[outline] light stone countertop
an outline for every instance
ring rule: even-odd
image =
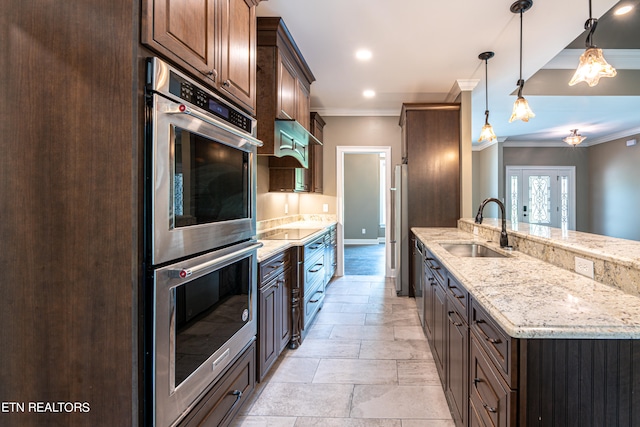
[[[575,338],[640,339],[640,298],[517,251],[503,252],[496,243],[488,243],[482,238],[456,228],[413,228],[413,232],[442,263],[468,290],[472,298],[479,302],[509,335],[516,338]],[[448,242],[477,242],[509,255],[505,258],[466,258],[452,255],[439,244]]]
[[[259,239],[258,242],[263,243],[262,247],[258,249],[258,262],[261,262],[271,257],[284,250],[294,246],[302,246],[324,233],[330,227],[337,223],[334,221],[298,221],[263,231],[262,233],[272,231],[276,231],[280,229],[290,229],[294,228],[303,229],[312,229],[317,228],[321,230],[303,239],[287,240],[277,240]]]

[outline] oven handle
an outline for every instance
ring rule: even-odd
[[[168,273],[170,278],[185,279],[190,276],[217,264],[223,263],[229,260],[240,256],[264,246],[262,243],[256,243],[241,250],[228,254],[222,256],[190,268],[177,269],[169,270]]]
[[[255,138],[244,133],[238,131],[232,127],[220,122],[212,120],[207,116],[195,110],[184,104],[180,104],[176,110],[171,109],[166,113],[177,114],[186,114],[201,120],[247,140],[248,143],[257,147],[263,147],[263,142]]]

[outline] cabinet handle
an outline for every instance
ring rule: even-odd
[[[226,425],[227,419],[230,417],[241,398],[243,394],[242,391],[238,390],[234,390],[229,394],[235,396],[236,398],[234,402],[227,412],[222,420],[219,425]]]
[[[449,311],[448,313],[450,321],[454,326],[458,327],[462,326],[462,323],[456,322],[454,321],[452,316],[454,313],[454,311]]]
[[[313,273],[320,271],[323,266],[323,264],[320,263],[316,264],[315,263],[314,267],[318,266],[320,267],[314,270],[308,270],[308,272]]]
[[[223,82],[223,86],[228,87],[230,87],[231,83],[230,84],[230,80],[226,80]]]
[[[319,302],[320,299],[310,299],[309,302],[311,303],[315,303]],[[323,291],[317,291],[314,295],[319,293],[322,294],[323,294]]]
[[[492,338],[487,335],[482,328],[478,326],[477,330],[478,329],[485,340],[493,344],[498,344],[502,342],[499,338]],[[484,320],[478,320],[474,322],[478,325],[481,323],[485,323]]]
[[[476,378],[473,379],[474,386],[478,387],[477,386],[477,384],[483,381],[482,380],[482,379],[476,377]]]
[[[270,265],[269,268],[274,269],[276,269],[284,265],[285,262],[284,261],[280,261],[276,264]]]
[[[459,289],[455,286],[450,286],[450,285],[448,286],[451,295],[458,299],[463,299],[465,298],[464,295],[460,295],[455,293],[453,290],[454,289]]]
[[[488,406],[488,405],[483,403],[483,406],[488,412],[495,413],[497,412],[497,409],[493,407]]]

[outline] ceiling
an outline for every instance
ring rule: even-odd
[[[575,128],[588,139],[582,144],[589,145],[640,133],[640,0],[592,0],[593,16],[600,18],[593,39],[596,45],[604,50],[604,56],[618,71],[617,77],[602,79],[599,85],[590,89],[584,82],[570,88],[567,83],[571,77],[585,46],[584,24],[589,16],[588,0],[535,1],[523,17],[523,77],[526,82],[523,93],[537,116],[528,122],[508,122],[515,97],[519,75],[519,39],[520,17],[510,11],[512,0],[461,0],[454,2],[410,0],[269,0],[260,3],[257,9],[258,16],[281,16],[316,77],[311,90],[311,109],[325,116],[398,116],[403,102],[450,102],[461,87],[476,85],[472,93],[472,137],[475,145],[484,121],[485,101],[485,66],[477,56],[484,51],[495,51],[495,56],[488,61],[490,121],[499,139],[507,145],[565,145],[560,140]],[[361,48],[370,49],[373,55],[369,61],[358,61],[354,53]],[[615,5],[635,5],[630,14],[613,16]],[[374,98],[364,98],[362,94],[367,88],[377,92]]]

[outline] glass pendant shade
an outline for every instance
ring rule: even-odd
[[[480,136],[478,140],[478,142],[491,142],[495,140],[497,138],[492,127],[489,123],[486,123],[482,128]]]
[[[575,146],[579,144],[584,140],[587,138],[577,133],[578,129],[572,129],[570,135],[564,138],[563,139],[564,142],[571,145],[575,147]]]
[[[601,77],[612,77],[616,76],[617,72],[604,58],[602,53],[602,49],[595,47],[590,47],[581,55],[579,65],[572,79],[570,80],[569,85],[572,86],[580,82],[585,82],[591,87],[597,85]]]
[[[521,120],[524,122],[528,122],[530,118],[536,117],[535,115],[529,106],[527,100],[523,97],[519,96],[515,102],[513,108],[512,114],[509,120],[510,123],[516,120]]]

